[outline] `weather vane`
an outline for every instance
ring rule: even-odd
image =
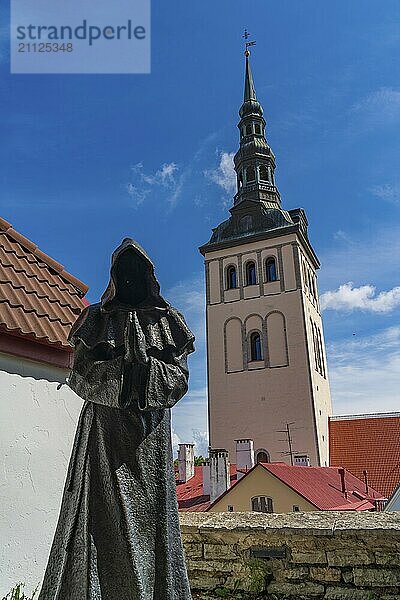
[[[249,58],[250,54],[249,47],[255,46],[256,45],[256,41],[248,41],[250,35],[247,29],[248,28],[245,28],[243,37],[245,40],[245,45],[246,47],[245,52],[245,56]]]

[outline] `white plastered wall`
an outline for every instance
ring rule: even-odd
[[[7,355],[0,354],[0,512],[0,597],[4,596],[17,582],[25,582],[27,594],[39,585],[43,576],[58,516],[64,483],[82,400],[64,384],[58,389],[60,383],[66,380],[66,370]]]

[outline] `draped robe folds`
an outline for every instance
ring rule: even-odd
[[[65,487],[59,519],[39,600],[191,600],[180,534],[172,456],[170,422],[170,408],[186,393],[188,379],[187,356],[193,349],[193,337],[181,314],[159,297],[158,306],[128,307],[115,302],[113,293],[100,303],[86,308],[70,335],[75,348],[74,366],[68,383],[85,401],[79,420]],[[149,265],[149,276],[155,279]]]

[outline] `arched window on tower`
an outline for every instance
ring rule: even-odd
[[[259,463],[268,463],[270,462],[270,458],[269,455],[266,450],[261,450],[257,452],[256,462]]]
[[[251,135],[252,133],[252,127],[251,123],[246,125],[246,135]]]
[[[255,181],[256,177],[255,168],[251,166],[246,168],[246,180],[247,182],[251,182]]]
[[[238,183],[239,189],[242,188],[243,184],[243,175],[242,171],[240,171],[238,177]]]
[[[259,170],[259,174],[261,182],[262,181],[269,181],[268,170],[266,166],[267,165],[260,165]]]
[[[262,359],[262,354],[261,337],[259,333],[254,331],[251,335],[250,340],[250,345],[251,361],[261,361]]]
[[[255,133],[257,134],[261,134],[261,127],[259,123],[256,123],[255,126]]]
[[[257,285],[256,267],[255,263],[253,261],[249,261],[246,265],[246,285]]]
[[[266,259],[266,281],[269,282],[277,281],[277,274],[276,261],[274,257],[270,257]]]
[[[229,266],[227,270],[227,289],[233,289],[237,288],[237,275],[235,266]]]

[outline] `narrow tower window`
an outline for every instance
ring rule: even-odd
[[[271,257],[268,257],[266,261],[266,281],[269,282],[277,281],[277,273],[276,262],[275,258]]]
[[[246,178],[247,182],[250,182],[255,181],[256,177],[255,168],[253,167],[248,167],[246,170]]]
[[[246,285],[257,285],[256,268],[255,262],[251,261],[246,264]]]
[[[251,124],[247,124],[246,127],[246,135],[251,135],[252,133],[252,126]]]
[[[255,124],[255,133],[257,134],[261,134],[261,129],[260,124],[256,123],[258,124]]]
[[[227,270],[227,289],[233,289],[237,288],[237,281],[236,268],[233,266],[229,266]]]
[[[259,169],[260,179],[262,181],[269,181],[268,172],[268,170],[266,166],[264,165],[260,165]]]
[[[260,361],[262,360],[262,356],[261,339],[259,332],[255,332],[251,334],[250,342],[251,350],[251,361]]]

